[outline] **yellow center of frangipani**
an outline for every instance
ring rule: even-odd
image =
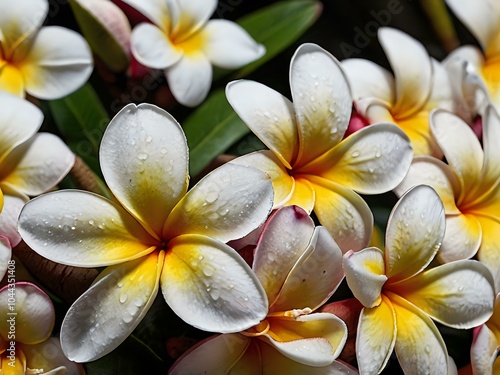
[[[496,56],[486,60],[481,72],[482,76],[492,100],[492,102],[497,104],[500,103],[500,56]]]
[[[182,12],[174,28],[170,34],[169,37],[172,43],[176,49],[184,54],[189,55],[198,53],[202,51],[202,48],[206,42],[206,36],[202,29],[198,30],[194,33],[186,36],[186,32],[190,30],[194,25],[196,21],[188,14]]]

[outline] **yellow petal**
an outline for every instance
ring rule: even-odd
[[[382,295],[382,300],[379,306],[372,308],[364,308],[361,313],[359,320],[356,339],[356,353],[360,372],[364,373],[375,374],[380,373],[386,365],[392,353],[395,344],[396,336],[396,325],[394,309],[390,300],[386,297]]]
[[[12,359],[8,358],[7,355],[10,355],[8,351],[3,353],[0,356],[0,370],[2,371],[2,375],[26,375],[26,359],[23,352],[19,350],[19,351],[14,354],[15,358],[13,362]]]
[[[481,245],[478,251],[477,256],[480,261],[489,267],[495,280],[496,290],[500,290],[500,243],[498,240],[498,233],[500,233],[500,223],[496,220],[492,220],[487,217],[476,216],[481,226],[482,234],[482,238]]]
[[[403,129],[410,139],[414,152],[415,156],[424,155],[428,155],[440,158],[442,154],[440,147],[431,135],[429,123],[429,111],[421,111],[412,115],[412,116],[401,119],[396,119],[395,123],[402,129]]]
[[[487,88],[491,98],[491,102],[498,108],[498,104],[500,103],[500,92],[499,88],[500,82],[500,75],[499,71],[500,67],[500,59],[496,58],[490,58],[486,60],[484,65],[482,68],[481,75]]]
[[[19,69],[15,66],[8,64],[1,66],[2,62],[0,60],[0,90],[5,91],[16,96],[24,97],[24,79]]]
[[[308,213],[312,211],[315,204],[316,197],[316,193],[313,185],[308,181],[307,176],[298,176],[294,178],[294,184],[293,191],[291,195],[286,203],[287,206],[294,205],[298,206],[302,208]]]
[[[474,256],[479,249],[482,239],[482,235],[481,226],[474,215],[466,214],[461,214],[457,215],[446,215],[446,231],[439,251],[437,255],[439,260],[443,263],[451,262],[455,260],[468,259]]]

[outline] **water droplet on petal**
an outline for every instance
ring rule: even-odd
[[[220,296],[220,292],[216,289],[212,289],[209,293],[213,300],[218,300]]]
[[[152,141],[152,137],[150,136],[149,135],[146,139],[146,142],[149,143]]]
[[[119,299],[120,303],[124,303],[126,302],[128,298],[127,294],[124,294],[124,293],[120,295]]]
[[[91,219],[87,222],[91,225],[95,224],[94,223],[94,220]]]
[[[207,193],[205,199],[207,203],[213,203],[218,199],[219,195],[217,191],[211,191]]]
[[[160,149],[161,154],[165,155],[168,151],[167,148],[163,147]]]
[[[144,152],[141,152],[137,154],[137,158],[142,161],[145,161],[148,157],[149,155],[148,154]]]
[[[351,156],[354,158],[357,158],[360,154],[360,152],[359,151],[356,151],[352,152]]]

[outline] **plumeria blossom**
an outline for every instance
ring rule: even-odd
[[[0,90],[9,92],[18,96],[24,96],[25,92],[41,99],[54,99],[65,96],[74,91],[86,82],[92,71],[93,66],[91,52],[84,38],[75,32],[62,27],[56,26],[41,27],[48,13],[49,7],[49,2],[45,0],[20,0],[14,2],[4,1],[0,2]]]
[[[296,206],[289,206],[277,210],[266,223],[261,233],[255,252],[252,267],[265,290],[269,303],[269,311],[266,318],[253,327],[239,333],[219,335],[203,342],[179,359],[171,370],[171,374],[203,373],[208,374],[273,374],[286,372],[293,374],[338,374],[349,373],[350,367],[340,362],[334,361],[343,348],[347,337],[347,328],[344,322],[334,315],[327,313],[313,313],[334,293],[344,276],[342,265],[342,252],[324,227],[315,227],[312,220],[303,209]]]
[[[489,102],[495,106],[496,110],[500,111],[500,3],[495,0],[446,0],[446,2],[456,15],[472,33],[480,44],[481,49],[470,45],[457,48],[446,58],[446,65],[456,83],[462,104],[469,113],[469,117],[478,114],[482,115],[485,105]]]
[[[500,229],[500,151],[497,143],[500,136],[500,118],[491,105],[486,111],[483,123],[483,148],[474,133],[465,122],[456,116],[443,110],[437,110],[431,116],[431,131],[443,151],[448,164],[436,159],[424,156],[415,158],[405,179],[394,191],[401,196],[409,187],[421,184],[428,184],[434,188],[444,203],[446,218],[446,231],[438,257],[443,262],[470,258],[477,253],[478,259],[490,267],[496,281],[498,291],[500,287],[500,244],[498,240]]]
[[[14,284],[9,284],[0,290],[0,313],[3,318],[0,321],[0,373],[4,375],[58,374],[77,375],[85,374],[82,366],[70,361],[63,355],[59,339],[55,337],[50,337],[55,321],[55,310],[50,298],[41,290],[33,284],[24,282],[19,282]],[[9,303],[13,299],[15,303]],[[14,299],[11,294],[15,293]]]
[[[406,132],[412,143],[415,155],[441,155],[439,148],[430,135],[428,115],[430,111],[436,107],[445,108],[449,110],[453,110],[453,98],[452,87],[445,69],[442,65],[430,57],[421,43],[403,32],[392,28],[383,27],[378,30],[378,37],[392,68],[394,75],[385,69],[370,61],[362,59],[347,59],[342,62],[342,66],[345,70],[352,89],[356,108],[359,114],[368,120],[370,124],[382,121],[394,123]]]
[[[8,267],[8,263],[11,258],[12,254],[12,251],[9,240],[5,237],[0,235],[0,282],[1,282],[5,275],[7,271]]]
[[[348,285],[355,296],[364,306],[359,319],[356,341],[356,353],[360,374],[376,374],[382,372],[394,348],[404,373],[426,373],[447,374],[449,365],[447,350],[442,337],[432,319],[447,326],[460,329],[468,329],[485,323],[492,314],[495,295],[493,278],[487,267],[478,261],[466,260],[453,262],[425,270],[438,250],[444,235],[445,225],[444,207],[436,192],[428,186],[420,185],[409,190],[397,203],[390,215],[387,226],[385,251],[372,247],[356,252],[350,251],[344,255],[343,264]]]
[[[244,330],[260,322],[266,315],[268,307],[266,296],[258,280],[244,260],[224,242],[242,237],[263,223],[272,208],[273,192],[269,177],[255,168],[227,165],[213,171],[186,193],[188,185],[188,147],[181,126],[166,112],[151,104],[130,104],[117,114],[106,129],[100,148],[100,163],[103,175],[116,201],[84,191],[70,190],[54,192],[35,199],[24,207],[19,220],[20,231],[27,244],[41,255],[58,263],[83,267],[106,267],[93,284],[70,308],[62,324],[61,333],[62,348],[69,358],[78,362],[91,361],[108,353],[118,346],[140,322],[155,299],[160,284],[166,303],[185,321],[199,329],[225,333]]]
[[[132,45],[132,54],[142,64],[150,68],[165,70],[166,77],[173,96],[182,104],[188,106],[196,106],[204,100],[210,88],[212,79],[212,65],[229,69],[233,69],[244,65],[261,57],[265,52],[264,47],[253,40],[245,30],[235,23],[225,20],[208,20],[216,9],[218,2],[214,0],[122,0],[149,18],[152,23],[141,23],[133,29],[131,41]]]
[[[25,100],[0,91],[0,202],[4,203],[0,215],[0,234],[8,238],[12,247],[16,246],[20,242],[21,238],[17,231],[17,219],[24,204],[29,200],[29,196],[36,196],[53,188],[69,171],[74,163],[74,155],[69,149],[57,136],[47,133],[37,133],[43,121],[43,114],[37,107]]]
[[[233,163],[255,166],[271,176],[275,193],[274,208],[286,205],[298,205],[310,213],[313,209],[322,225],[326,228],[344,251],[366,247],[371,237],[373,226],[373,217],[367,204],[356,192],[364,194],[379,194],[394,188],[405,176],[413,155],[410,143],[403,131],[393,124],[378,124],[364,129],[342,140],[348,125],[352,104],[348,83],[339,63],[331,54],[314,44],[304,44],[298,48],[291,61],[290,72],[290,81],[293,103],[281,94],[257,82],[242,80],[230,83],[226,89],[227,98],[236,112],[270,150],[260,151],[235,159]]]
[[[493,374],[498,374],[500,371],[500,361],[497,360],[500,350],[500,295],[497,295],[493,314],[489,320],[486,323],[475,329],[473,341],[471,349],[471,366],[474,375]]]

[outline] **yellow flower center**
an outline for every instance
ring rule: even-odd
[[[257,324],[257,325],[246,330],[241,332],[244,336],[251,337],[257,337],[265,334],[269,331],[270,327],[270,322],[269,324],[268,320],[264,320]]]

